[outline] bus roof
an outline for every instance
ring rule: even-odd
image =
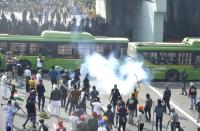
[[[172,51],[178,51],[176,50],[185,51],[192,50],[196,51],[200,51],[200,38],[186,38],[181,42],[183,43],[171,43],[163,42],[165,43],[153,42],[129,42],[129,44],[130,46],[135,45],[135,48],[137,48],[137,50],[144,50],[148,51],[153,50],[158,51],[156,50]]]
[[[200,38],[191,37],[187,37],[183,39],[182,43],[186,45],[190,45],[194,47],[200,47]]]
[[[53,43],[54,42],[58,42],[81,43],[89,43],[87,42],[94,43],[106,43],[104,44],[115,43],[128,44],[128,39],[124,38],[104,37],[94,37],[93,35],[86,32],[70,32],[52,31],[46,31],[42,32],[41,36],[37,36],[21,35],[16,35],[0,34],[0,41],[4,41],[23,42],[49,42]]]
[[[170,46],[168,47],[172,46],[170,47],[179,46],[183,46],[183,44],[181,43],[171,43],[167,42],[163,43],[153,42],[130,42],[130,44],[134,44],[139,47],[163,47],[168,46],[166,47]]]

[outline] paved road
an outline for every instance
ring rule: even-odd
[[[170,83],[170,87],[172,91],[172,102],[176,104],[181,110],[181,111],[182,112],[178,111],[180,118],[181,125],[183,126],[185,131],[189,131],[190,130],[194,131],[197,130],[197,125],[190,119],[196,119],[197,114],[195,110],[189,110],[190,100],[189,102],[188,97],[180,95],[181,89],[179,88],[180,84],[178,83]],[[163,88],[166,83],[162,82],[154,82],[149,85],[147,84],[142,84],[139,96],[139,101],[142,105],[144,102],[146,93],[150,93],[151,96],[154,101],[155,104],[158,98],[160,98],[159,93],[163,93],[164,89],[165,88]],[[25,115],[21,112],[23,111],[19,111],[16,115],[14,121],[15,129],[13,130],[18,131],[22,131],[22,125],[25,120]],[[61,109],[61,115],[60,120],[61,118],[64,122],[64,123],[68,130],[70,129],[69,120],[69,116],[64,111],[64,109]],[[48,98],[51,91],[51,86],[49,80],[44,80],[44,83],[47,91],[46,94],[47,98],[46,99],[46,107],[47,105],[49,100]],[[54,129],[53,124],[57,123],[57,118],[53,117],[44,121],[47,124],[51,131]],[[145,131],[152,131],[152,124],[153,126],[153,130],[155,130],[155,123],[153,119],[152,123],[145,123]],[[101,100],[102,102],[105,106],[109,103],[108,98],[108,94],[101,94]],[[164,115],[163,124],[163,130],[166,130],[166,124],[169,119],[169,115],[165,114],[167,115]],[[130,131],[137,130],[136,126],[127,125],[127,127],[126,131]],[[0,117],[0,126],[4,128],[4,117]],[[17,89],[21,92],[20,95],[26,98],[26,94],[24,94],[24,89]],[[26,111],[25,108],[25,103],[20,103],[22,109]],[[130,95],[131,94],[126,94],[128,95],[123,96],[124,100],[128,100],[127,99]],[[88,105],[87,111],[88,109],[88,114],[91,114],[91,110],[89,106]],[[0,112],[1,116],[3,116],[2,109],[1,107]],[[6,101],[2,100],[1,101],[2,103],[6,103]],[[31,126],[31,123],[26,124]],[[39,120],[38,116],[37,118],[37,122]],[[47,109],[45,106],[45,110],[47,111]],[[183,114],[183,110],[185,113],[187,114]],[[114,131],[118,131],[115,128]],[[156,88],[150,87],[152,86]],[[151,90],[155,89],[155,91]]]

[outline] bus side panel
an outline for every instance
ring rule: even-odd
[[[150,73],[151,77],[150,75],[151,78],[149,79],[156,80],[164,80],[165,78],[166,67],[164,67],[157,65],[159,66],[155,65],[148,65],[146,66],[150,69]]]
[[[39,56],[23,56],[19,59],[22,60],[28,60],[31,64],[31,68],[34,70],[36,70],[37,67],[36,66],[37,57]]]
[[[194,81],[199,80],[200,80],[200,68],[194,69],[194,67],[190,66],[180,66],[176,67],[178,66],[168,65],[147,65],[146,67],[150,69],[151,79],[154,80],[166,80],[165,77],[166,77],[166,73],[171,70],[177,70],[179,74],[179,80],[181,80],[181,73],[184,69],[185,70],[188,76],[187,79],[189,81],[196,80]]]
[[[69,69],[73,70],[79,68],[81,67],[79,66],[83,63],[83,59],[67,59],[55,58],[57,59],[52,58],[50,59],[48,59],[44,61],[44,68],[47,69],[51,69],[51,66],[55,66],[58,65],[58,66],[62,65],[61,67],[65,69]]]
[[[71,69],[73,70],[79,68],[82,63],[83,63],[83,59],[72,59],[56,58],[46,58],[44,59],[43,68],[44,70],[48,70],[51,69],[52,66],[60,66],[65,69]],[[38,56],[24,56],[20,59],[25,60],[27,60],[31,62],[32,68],[34,70],[36,70],[36,60]]]
[[[195,80],[200,81],[200,68],[194,68],[193,71],[194,69],[193,73],[194,72],[192,76],[195,77]]]

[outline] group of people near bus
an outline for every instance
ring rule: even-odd
[[[116,83],[111,91],[109,98],[110,102],[105,110],[103,103],[101,103],[99,92],[95,86],[91,86],[89,74],[81,77],[80,69],[77,69],[72,72],[67,70],[64,70],[58,66],[52,66],[48,73],[48,77],[52,85],[50,86],[43,83],[44,80],[42,72],[43,68],[43,62],[40,55],[36,60],[37,71],[36,74],[32,73],[30,65],[23,69],[19,63],[17,65],[19,70],[17,70],[17,78],[25,77],[25,92],[27,93],[26,106],[27,113],[26,114],[26,119],[22,127],[26,128],[27,121],[31,120],[33,128],[36,128],[36,116],[38,112],[45,112],[49,111],[49,115],[59,117],[61,108],[64,108],[66,113],[68,113],[72,131],[107,131],[112,130],[114,126],[119,131],[122,129],[126,131],[126,124],[137,125],[139,131],[142,131],[146,122],[154,121],[154,116],[155,114],[156,127],[156,131],[162,130],[164,112],[167,113],[167,108],[170,118],[167,127],[170,125],[172,131],[183,131],[180,125],[179,117],[175,109],[170,106],[171,92],[169,85],[165,85],[165,89],[162,99],[158,99],[155,107],[152,99],[149,93],[146,94],[146,100],[143,106],[139,101],[138,92],[139,94],[139,90],[136,86],[130,97],[126,100],[123,98]],[[8,100],[7,105],[3,109],[6,115],[6,125],[7,131],[13,130],[13,123],[14,115],[18,110],[23,109],[19,106],[15,106],[15,94],[17,91],[16,86],[10,87],[13,77],[14,79],[12,70],[5,70],[1,78],[1,83],[2,99]],[[185,87],[186,85],[187,75],[185,71],[183,71],[181,81],[182,93],[188,94],[191,99],[191,109],[197,108],[198,116],[197,122],[199,123],[200,115],[200,102],[197,102],[197,89],[194,83],[190,83],[190,87],[187,93]],[[47,87],[52,89],[49,98],[49,104],[44,105],[47,100],[45,92]],[[58,121],[57,125],[58,131],[68,129],[63,125],[63,121]],[[45,130],[49,128],[44,124],[44,120],[40,119],[40,129]],[[13,62],[11,54],[8,54],[7,59],[7,64],[12,64]],[[92,119],[89,116],[87,104],[91,105]],[[16,83],[21,83],[22,79],[16,79]],[[7,96],[11,90],[11,97]]]
[[[27,67],[24,71],[24,75],[26,83],[26,87],[25,91],[27,92],[26,107],[27,112],[26,115],[27,118],[22,126],[23,128],[27,128],[26,123],[31,120],[33,128],[36,128],[36,116],[38,112],[49,112],[51,117],[60,117],[60,109],[64,108],[69,117],[71,127],[64,127],[63,121],[59,120],[57,124],[57,131],[65,130],[80,131],[109,131],[114,129],[112,128],[117,128],[118,131],[122,130],[125,131],[127,124],[133,125],[137,125],[139,131],[144,131],[145,123],[154,121],[155,117],[156,125],[156,131],[162,130],[163,120],[164,113],[168,113],[170,117],[167,127],[170,125],[171,131],[183,131],[180,125],[179,118],[178,114],[174,108],[170,106],[171,91],[169,85],[166,84],[162,99],[158,99],[155,107],[152,99],[149,93],[146,94],[146,100],[143,106],[140,102],[138,95],[140,89],[136,87],[127,100],[123,98],[116,84],[111,91],[109,99],[111,103],[107,104],[107,110],[102,102],[100,97],[99,92],[95,86],[91,86],[88,73],[82,80],[81,74],[79,69],[75,70],[73,73],[67,70],[60,70],[53,66],[49,71],[48,75],[51,82],[51,87],[43,83],[44,79],[42,73],[42,67],[38,56],[39,67],[36,75],[32,74],[30,67]],[[8,94],[9,86],[9,80],[8,73],[5,71],[1,79],[1,87],[3,94],[3,99],[8,100],[8,104],[2,109],[4,110],[6,115],[6,125],[7,131],[13,130],[13,123],[14,115],[18,110],[23,109],[19,106],[15,107],[12,103],[17,103],[14,101],[9,100]],[[196,104],[195,95],[194,91],[198,91],[197,90],[192,82],[189,91],[189,93],[192,99],[191,108],[197,107],[200,115],[200,103]],[[48,126],[45,125],[43,120],[41,118],[39,127],[40,131],[48,130]],[[45,92],[47,88],[52,88],[52,92],[50,93],[49,104],[45,104],[47,100]],[[91,107],[91,111],[86,108],[88,103]],[[198,117],[198,123],[200,118]]]

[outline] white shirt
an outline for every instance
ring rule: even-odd
[[[4,74],[1,79],[1,86],[5,86],[3,87],[7,86],[7,76]]]
[[[79,120],[80,119],[76,116],[70,116],[69,121],[70,119],[71,129],[73,131],[77,131],[78,130],[77,127]]]
[[[92,104],[94,107],[93,111],[97,113],[97,115],[101,115],[102,105],[100,102],[93,102]]]
[[[28,69],[27,68],[24,72],[24,76],[27,77],[28,75],[31,79],[31,71]]]
[[[98,131],[107,131],[106,127],[104,126],[102,127],[98,127]]]
[[[137,117],[138,124],[142,124],[145,123],[146,117],[145,118],[145,113],[143,113],[139,112],[138,115],[138,119]]]
[[[5,113],[5,117],[7,122],[12,122],[13,120],[13,115],[17,110],[18,109],[11,107],[13,106],[5,106],[3,109],[3,110]]]
[[[41,79],[41,75],[42,74],[38,73],[36,75],[36,83],[39,84],[39,82],[42,78]]]
[[[43,65],[40,58],[37,58],[37,67],[41,68]]]

